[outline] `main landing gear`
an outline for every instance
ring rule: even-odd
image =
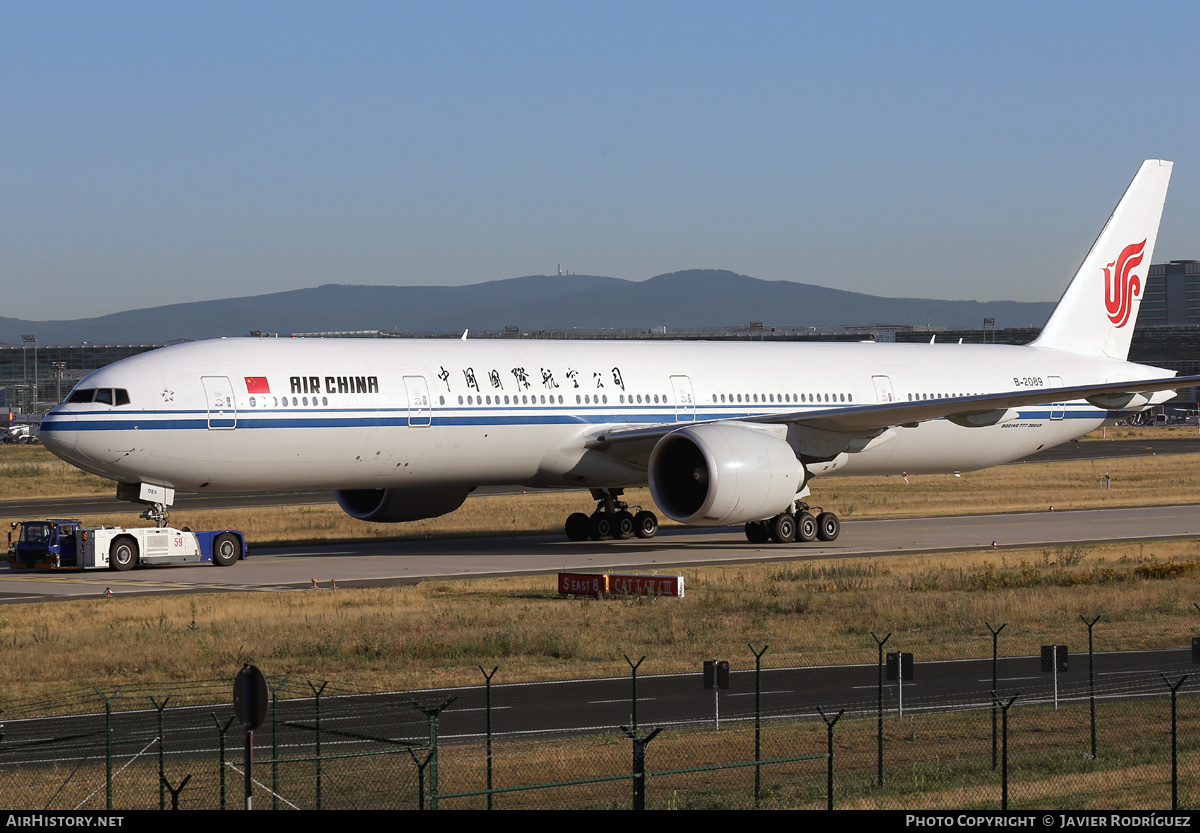
[[[748,540],[755,544],[774,543],[811,542],[815,540],[834,541],[840,533],[840,521],[834,513],[821,511],[820,507],[815,508],[818,513],[814,515],[807,503],[797,502],[794,512],[782,513],[770,519],[745,523],[745,533]]]
[[[620,499],[623,489],[592,489],[592,496],[597,502],[597,508],[591,516],[581,513],[573,513],[566,520],[565,529],[567,537],[573,541],[611,539],[624,540],[636,537],[646,539],[655,537],[658,527],[658,520],[655,514],[637,507],[631,508],[639,510],[635,513],[630,511],[631,507]]]

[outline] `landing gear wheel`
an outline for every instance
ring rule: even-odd
[[[110,569],[117,571],[127,571],[133,569],[138,561],[138,545],[132,537],[122,536],[114,540],[110,547]]]
[[[767,543],[770,539],[771,532],[766,522],[759,521],[745,523],[745,534],[749,542],[753,544],[760,544]]]
[[[242,547],[238,537],[232,534],[226,533],[215,538],[213,549],[213,561],[215,565],[224,567],[234,565],[241,555]]]
[[[833,541],[837,539],[840,533],[840,523],[836,515],[831,512],[824,512],[817,516],[817,534],[821,541]]]
[[[600,540],[612,537],[612,533],[613,525],[612,516],[605,512],[595,512],[590,519],[590,528],[589,533],[591,538],[595,540]]]
[[[580,541],[587,540],[590,534],[591,522],[588,516],[583,513],[573,513],[567,518],[565,526],[565,532],[569,540],[574,541]]]
[[[615,539],[620,540],[626,540],[632,538],[635,533],[635,529],[634,516],[629,512],[625,510],[621,510],[614,515],[612,521],[612,534]]]
[[[770,523],[771,538],[775,543],[785,544],[794,542],[797,531],[797,526],[795,518],[791,514],[784,513],[776,516]]]
[[[652,538],[656,535],[658,527],[658,520],[655,513],[643,510],[638,512],[633,519],[634,529],[634,533],[638,538],[647,539]]]
[[[797,540],[807,543],[816,539],[818,532],[818,528],[817,521],[811,513],[804,511],[796,516],[796,536]]]

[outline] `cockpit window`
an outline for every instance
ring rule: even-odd
[[[72,392],[66,401],[72,404],[81,404],[94,402],[114,406],[129,405],[131,400],[126,389],[77,389]]]

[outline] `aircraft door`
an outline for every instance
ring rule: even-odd
[[[234,429],[236,425],[237,415],[233,389],[227,377],[203,376],[202,381],[205,392],[209,429]]]
[[[896,401],[890,377],[883,375],[874,375],[872,378],[877,397],[877,401],[881,404],[892,403]]]
[[[1066,408],[1065,403],[1053,403],[1050,407],[1050,420],[1061,420],[1065,418]],[[1047,376],[1048,386],[1052,388],[1057,387],[1064,387],[1062,378],[1057,376]]]
[[[422,376],[405,376],[403,380],[408,402],[408,424],[412,426],[427,427],[431,425],[431,403],[429,391],[426,379]]]
[[[671,376],[670,379],[674,393],[676,418],[677,421],[695,421],[696,415],[696,405],[692,385],[688,376]]]

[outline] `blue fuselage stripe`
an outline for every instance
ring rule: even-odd
[[[190,430],[232,426],[236,418],[236,429],[322,428],[459,426],[581,424],[677,424],[683,426],[693,421],[742,418],[767,415],[772,412],[720,409],[697,413],[685,420],[678,420],[676,414],[626,411],[614,413],[612,409],[577,409],[554,412],[548,409],[516,414],[497,414],[493,408],[467,410],[455,408],[452,414],[438,411],[409,413],[407,409],[366,412],[343,412],[337,414],[293,416],[290,412],[252,412],[209,415],[202,411],[168,411],[142,412],[135,416],[128,414],[63,414],[67,418],[45,417],[40,428],[41,432],[164,430]],[[1019,411],[1019,419],[1104,419],[1118,414],[1086,406],[1057,406],[1052,409]],[[779,412],[796,413],[792,409]]]

